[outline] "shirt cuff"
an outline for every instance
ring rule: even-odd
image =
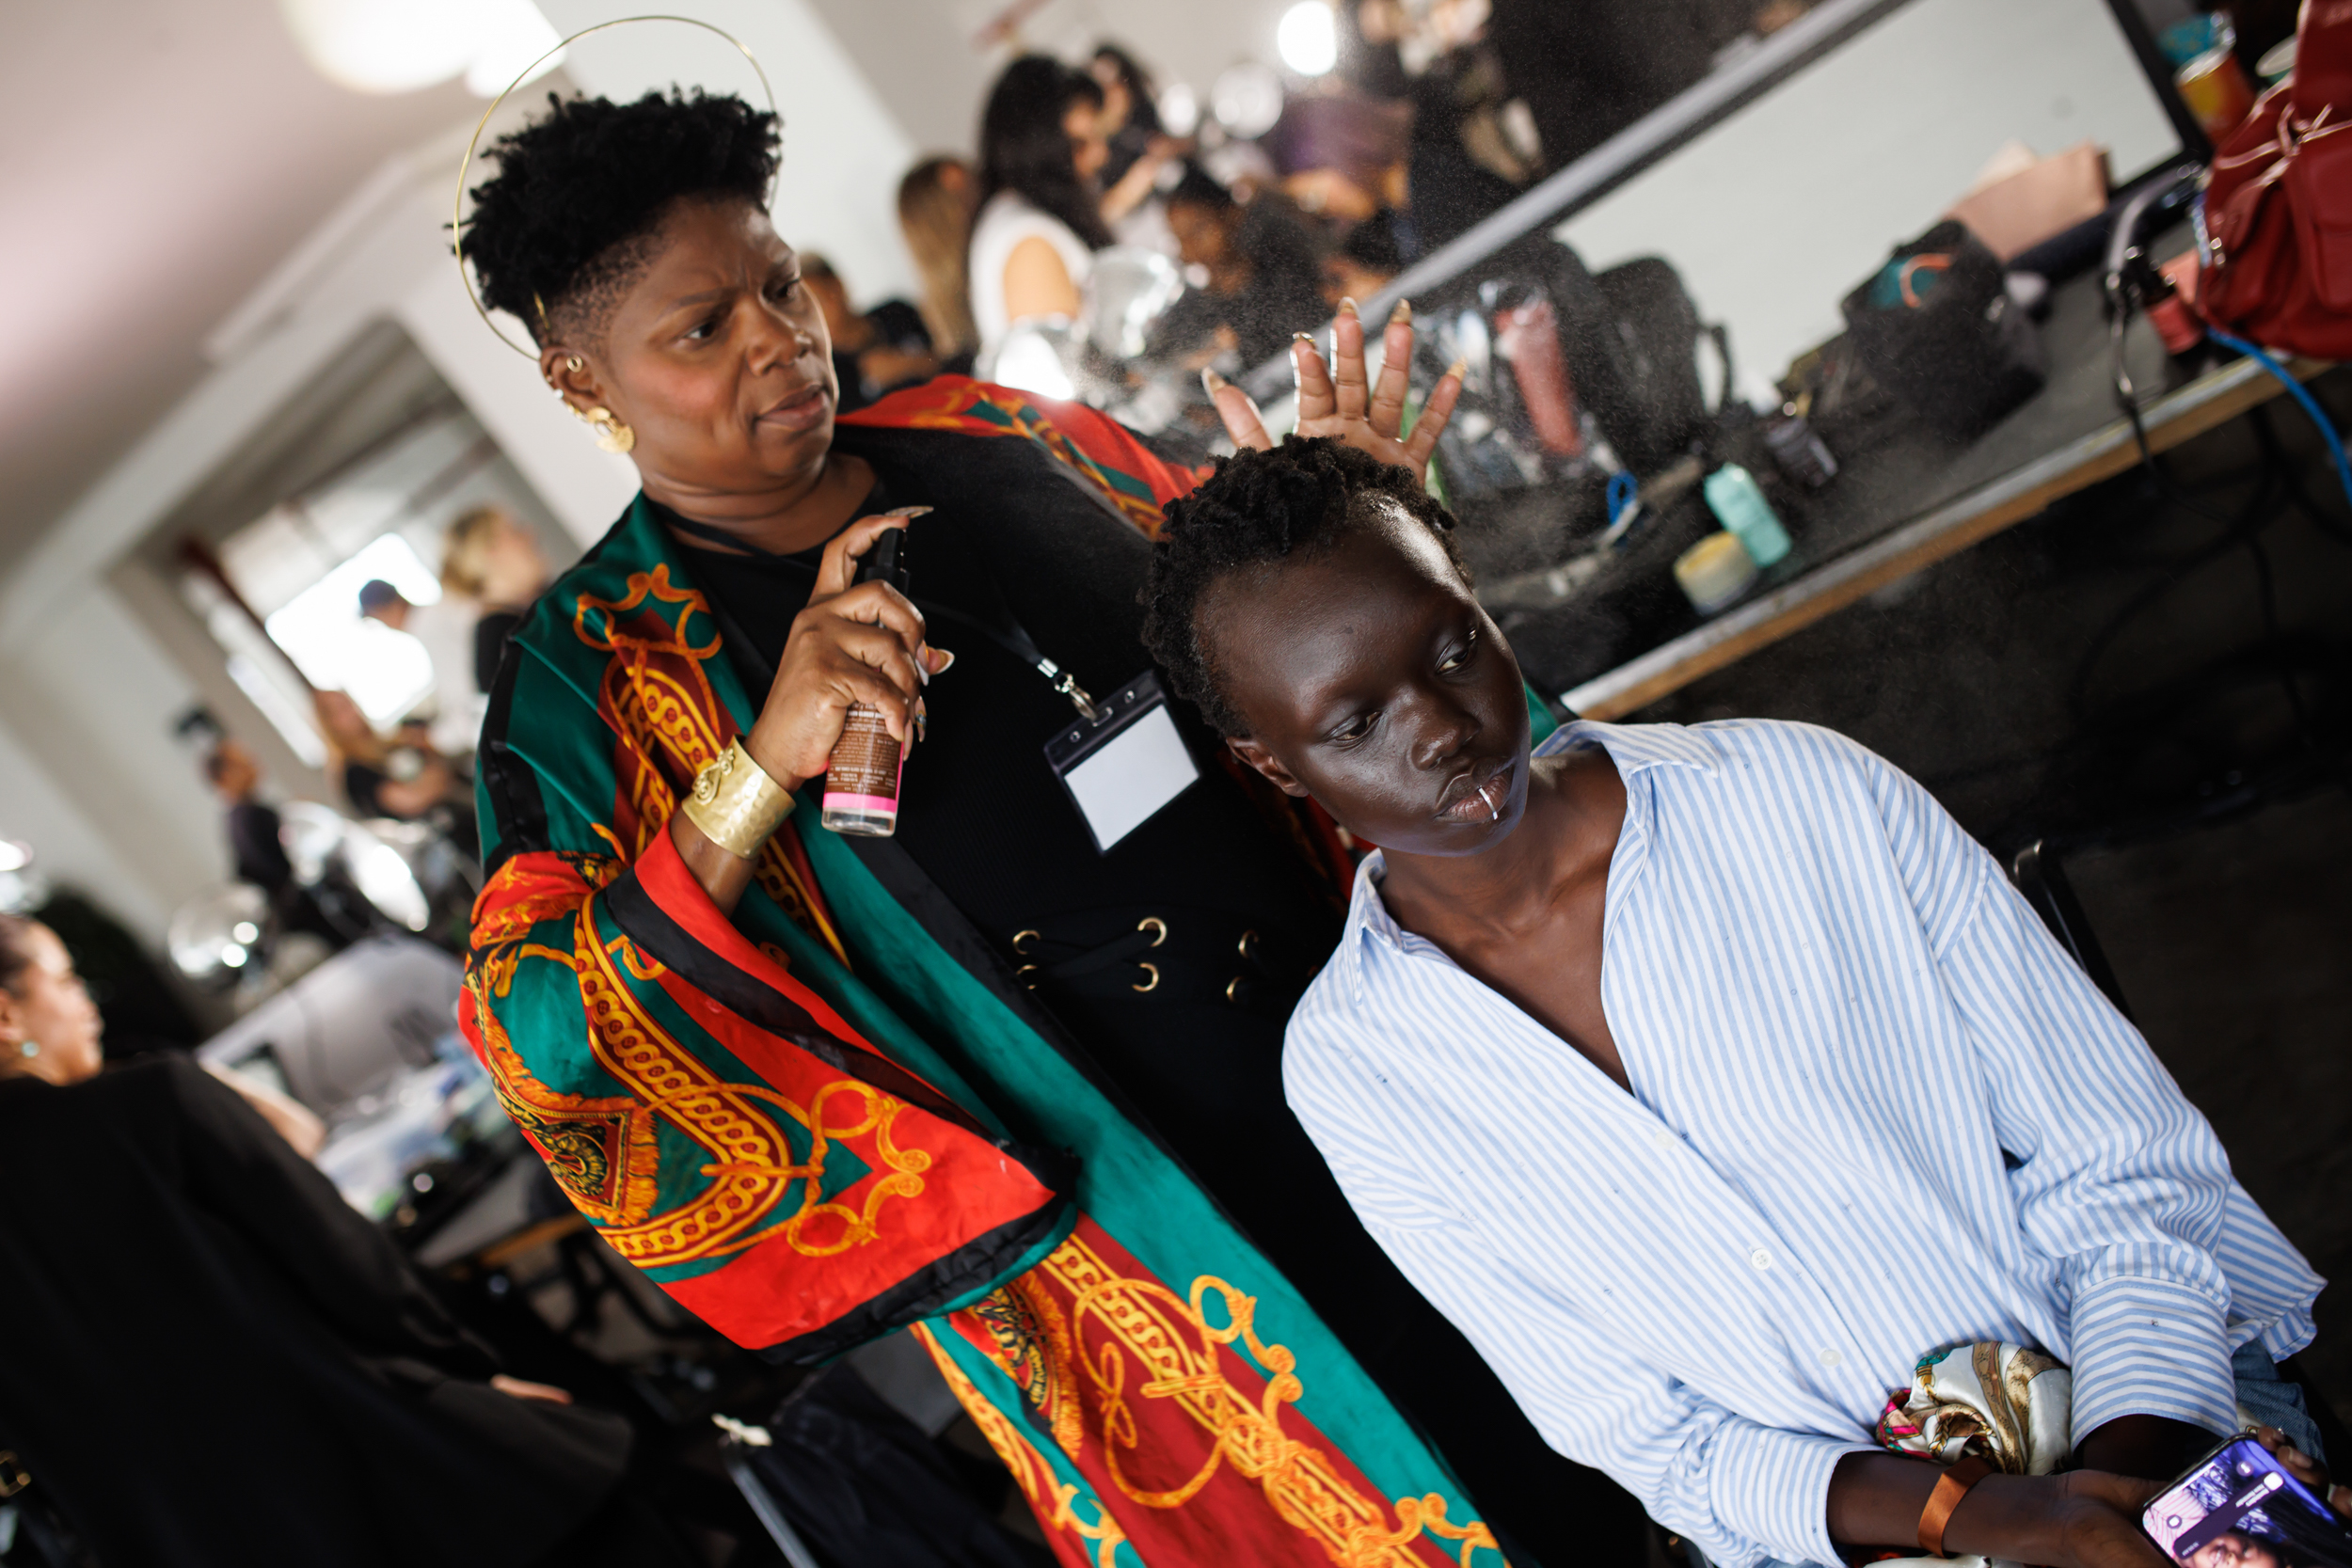
[[[1758,1560],[1755,1546],[1763,1546],[1766,1555],[1796,1563],[1836,1565],[1843,1560],[1827,1529],[1827,1496],[1835,1467],[1848,1453],[1875,1451],[1869,1445],[1816,1434],[1769,1428],[1746,1421],[1732,1421],[1718,1432],[1707,1461],[1710,1511],[1718,1524],[1745,1537],[1745,1560]],[[1701,1542],[1710,1558],[1716,1555],[1716,1545]]]
[[[2074,1439],[2077,1442],[2106,1423],[2125,1415],[2150,1415],[2193,1424],[2223,1435],[2237,1430],[2235,1388],[2222,1304],[2176,1281],[2142,1276],[2111,1276],[2080,1286],[2071,1312]]]

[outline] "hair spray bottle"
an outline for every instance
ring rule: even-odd
[[[832,753],[821,800],[821,826],[838,833],[888,837],[895,833],[903,768],[903,747],[889,732],[881,710],[861,702],[849,708],[842,735]],[[858,584],[878,579],[888,583],[903,595],[910,592],[905,546],[906,526],[882,532],[863,557],[854,579]]]

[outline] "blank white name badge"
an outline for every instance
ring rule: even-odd
[[[1084,817],[1099,851],[1105,853],[1199,779],[1199,769],[1176,728],[1156,673],[1148,672],[1096,704],[1100,717],[1092,721],[1078,720],[1057,732],[1045,745],[1046,759]]]

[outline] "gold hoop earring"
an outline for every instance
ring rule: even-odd
[[[626,454],[634,448],[634,433],[632,428],[618,420],[610,409],[601,405],[583,410],[567,403],[565,406],[576,416],[596,432],[596,444],[601,451],[617,454]]]
[[[579,373],[583,368],[583,361],[578,355],[568,356],[565,361],[565,369],[572,373]]]

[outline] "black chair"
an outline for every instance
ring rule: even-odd
[[[2009,869],[2010,879],[2090,980],[2130,1022],[2137,1023],[2050,840],[2039,838],[2017,852]],[[2301,1388],[2308,1408],[2336,1466],[2352,1464],[2352,1433],[2294,1356],[2278,1363],[2281,1376]]]
[[[2091,981],[2129,1022],[2137,1022],[2113,971],[2063,870],[2057,849],[2049,839],[2037,839],[2017,852],[2008,871],[2012,883]]]

